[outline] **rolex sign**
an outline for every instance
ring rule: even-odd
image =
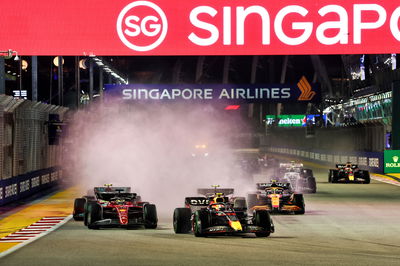
[[[384,153],[384,172],[387,173],[400,173],[400,150],[385,150]]]

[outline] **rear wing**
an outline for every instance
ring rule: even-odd
[[[265,190],[266,188],[270,188],[272,184],[273,183],[257,183],[257,189],[260,190]],[[276,186],[281,187],[285,189],[289,189],[291,187],[290,183],[275,183]]]
[[[185,205],[196,206],[208,206],[210,201],[209,200],[208,198],[204,197],[186,197],[185,200]]]
[[[215,193],[223,193],[225,196],[230,195],[234,193],[234,189],[232,188],[216,188],[218,189],[212,188],[199,188],[197,191],[198,194],[203,195],[207,197],[209,197],[215,195]]]
[[[280,163],[279,166],[281,168],[303,168],[303,164],[301,163]]]
[[[336,164],[336,168],[345,168],[346,166],[346,164]],[[351,168],[354,169],[358,168],[358,165],[357,164],[353,164],[352,163]]]
[[[117,192],[124,193],[130,193],[131,189],[130,187],[113,187],[107,186],[105,187],[95,187],[94,190],[95,193],[103,193],[108,192],[119,193]]]

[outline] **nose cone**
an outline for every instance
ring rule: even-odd
[[[238,221],[230,221],[230,224],[231,228],[235,230],[236,231],[241,231],[243,230],[240,222]]]

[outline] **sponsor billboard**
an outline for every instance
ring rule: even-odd
[[[271,115],[266,115],[266,124],[268,125],[272,125],[278,121],[278,122],[277,126],[282,127],[301,127],[306,126],[306,124],[307,120],[306,115],[277,115],[279,116]]]
[[[226,103],[243,103],[266,102],[319,102],[321,98],[320,91],[317,84],[309,84],[303,76],[301,83],[293,84],[140,84],[118,85],[107,84],[104,91],[105,99],[113,99],[122,100],[128,102],[164,102],[185,101],[208,102],[218,101]]]
[[[400,150],[385,150],[384,153],[384,173],[400,173]]]
[[[308,124],[309,125],[316,125],[316,120],[321,116],[319,115],[312,114],[306,115],[295,115],[291,114],[293,115],[266,115],[265,117],[265,121],[266,125],[271,125],[271,126],[275,124],[280,127],[304,127]],[[324,124],[326,120],[326,115],[323,115],[322,117]]]
[[[400,53],[400,2],[391,0],[356,0],[340,1],[330,0],[274,1],[252,0],[219,1],[207,0],[190,1],[178,0],[95,0],[73,0],[65,1],[43,0],[37,1],[13,0],[12,4],[0,10],[0,50],[13,49],[21,55],[182,55],[246,55],[301,54],[367,54]]]

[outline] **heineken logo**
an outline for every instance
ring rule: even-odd
[[[399,158],[398,156],[393,156],[392,158],[395,163],[397,163]]]

